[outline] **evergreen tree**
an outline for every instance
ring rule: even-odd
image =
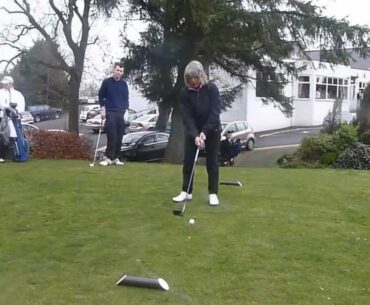
[[[17,89],[21,91],[25,97],[26,105],[36,104],[40,104],[44,103],[59,107],[66,108],[68,97],[67,93],[68,79],[67,74],[63,71],[51,69],[44,65],[38,64],[41,60],[49,64],[55,63],[55,59],[46,41],[44,40],[40,40],[22,56],[10,73],[14,78]]]
[[[123,38],[124,44],[130,51],[125,58],[126,70],[143,93],[149,100],[157,102],[160,110],[160,118],[157,125],[158,129],[163,129],[172,108],[172,132],[166,155],[167,162],[180,162],[182,154],[183,129],[179,107],[179,92],[184,84],[183,77],[184,68],[189,61],[195,59],[199,60],[212,71],[221,69],[245,85],[250,79],[248,72],[253,69],[269,76],[271,81],[266,84],[270,97],[265,99],[265,102],[275,102],[288,116],[292,111],[291,100],[280,93],[289,76],[297,73],[297,69],[292,62],[286,61],[290,54],[295,49],[302,54],[311,46],[315,45],[322,51],[322,60],[332,63],[348,63],[349,55],[345,48],[351,46],[364,56],[368,55],[368,28],[350,24],[346,21],[324,16],[321,8],[309,2],[294,0],[230,0],[226,1],[216,0],[129,0],[130,8],[129,17],[138,16],[147,22],[147,29],[141,33],[141,39],[138,44]],[[227,107],[242,87],[238,86],[224,92],[224,106]]]

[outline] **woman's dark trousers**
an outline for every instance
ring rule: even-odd
[[[208,190],[209,194],[218,194],[219,172],[218,155],[219,151],[220,141],[220,132],[213,132],[208,134],[205,142],[206,156],[206,164],[208,176]],[[184,156],[183,171],[183,183],[182,190],[186,192],[188,187],[189,182],[194,161],[195,155],[197,148],[192,137],[187,136],[185,140]],[[193,190],[193,181],[191,181],[189,192],[191,194]]]

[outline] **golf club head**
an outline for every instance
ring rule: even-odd
[[[184,216],[184,210],[182,209],[174,209],[173,211],[173,215],[178,216]]]
[[[89,164],[90,167],[94,167],[94,164],[92,163]]]

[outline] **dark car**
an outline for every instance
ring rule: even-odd
[[[42,120],[52,119],[56,119],[60,118],[62,112],[60,108],[54,108],[49,105],[42,104],[40,105],[33,105],[27,106],[26,110],[30,112],[34,118],[34,122],[39,122]]]
[[[168,142],[169,138],[169,134],[168,133],[152,131],[138,131],[140,132],[131,133],[127,134],[123,137],[121,149],[121,153],[120,160],[139,161],[159,161],[163,159]],[[105,146],[98,149],[97,153],[98,159],[103,159],[106,148]]]

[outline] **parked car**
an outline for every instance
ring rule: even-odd
[[[20,112],[21,120],[22,123],[33,123],[34,121],[34,119],[32,115],[29,111],[23,111],[25,112]]]
[[[138,161],[159,161],[163,159],[168,142],[169,138],[169,134],[168,133],[152,131],[138,131],[140,132],[130,133],[123,136],[122,142],[120,160]],[[97,156],[99,159],[103,159],[106,150],[106,146],[97,149]]]
[[[30,112],[34,118],[34,122],[40,122],[41,120],[52,119],[56,119],[60,118],[62,111],[60,108],[56,108],[52,107],[49,105],[42,104],[40,105],[31,105],[26,107],[26,110]]]
[[[221,123],[222,129],[221,136],[221,140],[225,139],[228,132],[232,132],[232,139],[235,140],[240,139],[243,148],[245,148],[248,150],[253,150],[255,145],[255,136],[253,130],[253,128],[245,121],[233,121],[231,122],[225,122]]]
[[[324,117],[323,124],[323,129],[325,130],[330,129],[330,126],[334,127],[340,123],[343,124],[353,124],[356,120],[356,115],[357,114],[346,111],[342,111],[337,117],[333,118],[333,114],[334,113],[330,112]]]
[[[86,105],[81,108],[81,111],[79,117],[80,121],[85,122],[86,122],[86,120],[95,116],[98,114],[100,114],[100,106],[99,104],[96,104],[92,105]],[[96,112],[95,115],[90,115],[90,117],[88,117],[88,114],[93,111]]]
[[[154,130],[155,125],[158,118],[158,115],[156,114],[147,114],[149,115],[145,115],[141,116],[130,122],[130,128],[129,126],[130,132],[144,131],[147,130]]]
[[[100,114],[88,120],[87,119],[85,126],[86,130],[89,130],[95,133],[98,133],[101,125],[103,127],[102,132],[105,132],[105,120],[104,118],[103,122]],[[125,121],[125,134],[129,132],[129,126],[130,122],[126,120]]]

